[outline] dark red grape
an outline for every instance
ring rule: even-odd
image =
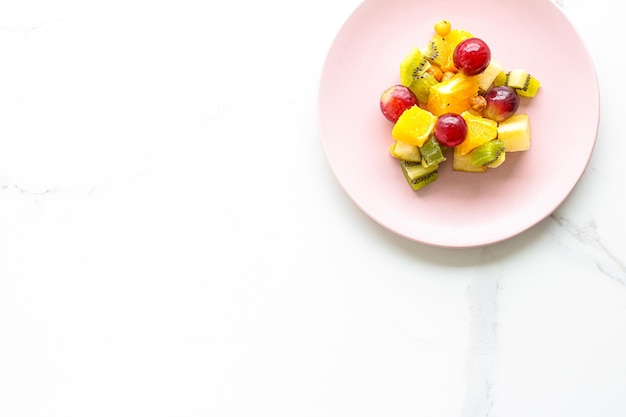
[[[467,135],[468,129],[465,119],[461,116],[455,113],[447,113],[438,117],[435,123],[433,133],[438,142],[443,146],[452,147],[459,145],[464,140]]]
[[[506,86],[496,86],[489,89],[484,95],[486,103],[485,107],[483,110],[483,116],[498,122],[504,121],[516,113],[520,104],[518,95],[513,88]]]
[[[382,92],[380,99],[380,108],[384,116],[390,121],[395,123],[404,111],[413,106],[418,104],[418,101],[415,95],[408,87],[401,85],[395,85]]]
[[[453,53],[453,62],[458,71],[465,75],[470,76],[476,75],[484,71],[489,65],[491,58],[491,51],[487,44],[482,40],[478,38],[469,38],[460,42],[455,49]]]

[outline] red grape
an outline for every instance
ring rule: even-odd
[[[465,75],[470,76],[476,75],[484,71],[489,65],[491,58],[491,51],[487,44],[482,40],[478,38],[469,38],[460,42],[455,49],[453,53],[453,62],[458,71]]]
[[[513,88],[506,86],[497,86],[495,87],[491,87],[484,95],[486,103],[485,107],[483,110],[483,116],[498,122],[504,121],[513,115],[518,110],[519,104],[519,97]]]
[[[444,146],[453,147],[459,145],[466,137],[468,130],[467,123],[463,117],[455,113],[447,113],[438,117],[435,123],[433,132],[435,137],[440,144]]]
[[[407,87],[403,85],[395,85],[382,92],[380,99],[380,108],[384,116],[390,121],[395,123],[404,111],[413,106],[418,104],[418,101],[414,93]]]

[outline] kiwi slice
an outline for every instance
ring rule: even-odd
[[[438,83],[435,77],[430,74],[431,73],[426,72],[413,81],[408,87],[416,96],[420,103],[427,103],[430,92],[430,88],[434,85]]]
[[[501,152],[497,159],[494,161],[485,166],[488,168],[496,168],[503,164],[505,162],[506,158],[506,152]]]
[[[400,80],[402,84],[408,87],[418,78],[428,70],[431,65],[424,56],[419,48],[415,47],[404,57],[400,64]]]
[[[477,147],[471,151],[471,163],[476,166],[488,166],[494,163],[498,160],[500,156],[505,150],[503,142],[498,139],[493,139]]]
[[[481,173],[487,171],[488,167],[484,166],[476,166],[471,163],[471,153],[461,154],[457,151],[456,147],[453,153],[452,166],[453,171],[457,171],[475,173]]]
[[[425,167],[436,165],[446,160],[441,147],[439,143],[432,133],[429,137],[420,148],[420,153],[422,157],[421,164]]]
[[[407,181],[413,190],[416,191],[437,180],[438,176],[438,165],[432,165],[426,168],[420,162],[412,162],[401,160],[400,162],[403,173]]]
[[[447,62],[450,49],[449,45],[447,44],[445,38],[439,35],[433,35],[426,46],[422,50],[423,55],[429,60],[439,66],[444,66]]]
[[[515,89],[517,93],[521,96],[528,97],[533,97],[536,95],[541,84],[537,79],[526,71],[522,69],[516,69],[512,70],[506,74],[506,85],[507,85]]]

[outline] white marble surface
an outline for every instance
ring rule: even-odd
[[[336,32],[360,1],[270,2],[142,1],[0,0],[0,417],[268,416],[623,417],[626,413],[626,248],[623,99],[626,89],[618,78],[624,62],[618,30],[623,20],[608,1],[563,0],[560,4],[587,44],[596,63],[601,90],[601,122],[597,145],[587,172],[566,202],[551,216],[524,234],[491,247],[451,251],[412,243],[387,232],[364,216],[340,190],[321,151],[316,118],[317,88],[323,60]]]

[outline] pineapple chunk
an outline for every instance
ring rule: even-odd
[[[530,122],[527,114],[519,113],[504,121],[499,123],[497,130],[498,132],[498,137],[504,144],[506,152],[526,151],[530,149],[531,139]]]
[[[491,59],[490,63],[486,69],[480,74],[476,75],[478,82],[479,90],[484,91],[488,90],[498,76],[503,71],[503,67],[500,63],[493,59]]]
[[[389,150],[390,154],[395,158],[402,160],[413,162],[421,162],[421,154],[419,148],[417,146],[400,141],[396,141],[390,146]]]
[[[475,172],[485,172],[488,168],[485,166],[477,166],[471,163],[471,154],[469,153],[463,154],[459,152],[458,147],[454,148],[452,163],[452,168],[454,171]]]

